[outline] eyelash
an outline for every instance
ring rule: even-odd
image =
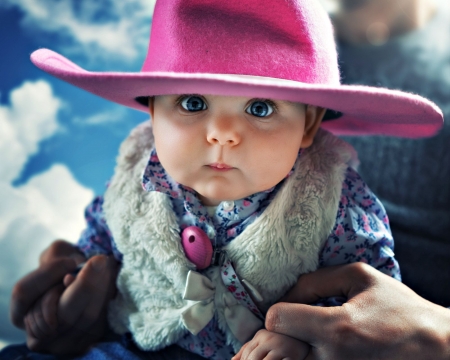
[[[257,99],[252,99],[249,105],[250,106],[253,102],[262,101],[260,102],[265,102],[270,105],[273,109],[274,111],[272,112],[278,112],[278,108],[276,104],[272,100],[268,99],[256,98]]]
[[[246,107],[246,109],[253,103],[258,101],[265,102],[270,105],[273,109],[273,113],[278,112],[278,108],[276,104],[272,100],[268,99],[258,98],[253,98]],[[205,99],[200,95],[198,94],[183,94],[176,98],[175,102],[177,106],[181,106],[181,102],[186,98],[188,97],[195,96],[200,98],[206,103]]]
[[[177,106],[181,106],[181,102],[185,99],[189,97],[195,96],[200,98],[206,103],[205,99],[200,95],[198,94],[185,94],[181,95],[177,98],[176,98],[175,102]]]

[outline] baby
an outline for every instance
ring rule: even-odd
[[[331,26],[326,14],[317,3],[309,0],[268,1],[250,0],[164,0],[156,3],[148,54],[140,74],[87,72],[54,52],[40,49],[32,55],[33,62],[42,69],[66,81],[115,102],[150,112],[151,122],[138,126],[121,146],[115,173],[104,196],[97,198],[87,210],[89,225],[78,245],[87,258],[99,253],[112,254],[123,263],[117,280],[118,294],[109,306],[109,323],[117,333],[131,333],[135,343],[143,350],[155,351],[173,344],[206,358],[229,359],[237,353],[235,359],[304,359],[310,346],[290,338],[263,330],[265,312],[293,286],[300,275],[324,266],[363,261],[400,280],[398,265],[393,256],[393,242],[384,208],[356,172],[357,157],[351,147],[326,130],[339,134],[381,134],[409,137],[432,136],[442,124],[442,115],[435,105],[415,95],[369,87],[340,85],[335,48]]]

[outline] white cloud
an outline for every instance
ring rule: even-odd
[[[10,268],[15,274],[22,274],[36,266],[39,253],[54,240],[60,238],[75,242],[78,238],[81,231],[85,226],[83,211],[85,207],[93,197],[93,192],[79,184],[65,165],[55,164],[47,171],[35,176],[22,186],[14,187],[3,182],[0,183],[0,197],[2,201],[0,208],[0,244],[7,247],[11,252],[7,255],[3,252],[0,257],[8,256],[1,261],[3,271],[6,263],[17,262],[16,266]],[[0,284],[10,283],[10,277],[0,273]]]
[[[48,170],[29,179],[27,183],[15,188],[11,183],[20,173],[29,156],[37,151],[40,141],[53,135],[58,131],[57,113],[61,106],[61,100],[53,96],[52,89],[45,81],[32,82],[27,82],[11,92],[10,106],[0,106],[0,150],[1,154],[0,181],[0,307],[0,337],[6,338],[13,332],[12,327],[7,321],[8,303],[12,287],[17,280],[37,266],[39,254],[54,240],[58,238],[66,239],[73,242],[77,240],[81,231],[85,226],[83,215],[83,209],[93,197],[93,192],[78,183],[65,165],[55,164]]]
[[[8,345],[8,343],[0,340],[0,350],[4,348],[4,347]]]
[[[61,99],[54,97],[50,85],[46,82],[41,80],[34,82],[26,82],[19,88],[14,89],[10,95],[10,106],[0,106],[0,153],[2,157],[0,171],[0,181],[8,183],[12,181],[18,177],[29,156],[33,154],[37,151],[39,142],[53,135],[58,129],[57,114],[62,105]]]
[[[129,60],[134,60],[147,46],[151,19],[153,14],[153,10],[156,0],[129,0],[125,1],[105,0],[101,1],[81,0],[2,0],[4,5],[15,6],[21,9],[25,16],[23,22],[25,26],[42,30],[69,39],[72,43],[65,41],[66,51],[75,50],[91,57],[103,57],[116,56]]]
[[[86,117],[75,117],[72,122],[79,125],[101,125],[109,123],[114,123],[122,121],[126,118],[127,110],[125,107],[115,105],[113,109],[108,111],[102,112]]]

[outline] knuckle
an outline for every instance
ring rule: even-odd
[[[357,273],[359,275],[364,276],[371,271],[370,270],[371,267],[367,264],[363,262],[354,262],[349,265],[349,267],[351,267],[353,272]]]
[[[254,339],[257,339],[265,337],[267,331],[265,329],[261,329],[257,331],[254,337]]]
[[[55,240],[49,247],[52,251],[59,252],[63,251],[67,248],[68,244],[66,241],[59,239],[57,240]]]
[[[41,262],[45,262],[54,257],[58,256],[62,251],[66,243],[62,240],[57,240],[52,243],[41,253],[40,260]]]
[[[41,254],[39,258],[40,264],[44,264],[58,258],[70,257],[75,253],[76,247],[72,244],[64,240],[56,240],[48,246]]]
[[[351,271],[351,276],[361,285],[368,285],[373,283],[374,279],[374,269],[369,265],[362,262],[356,262],[349,265],[350,273]]]

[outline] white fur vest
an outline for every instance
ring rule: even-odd
[[[104,209],[108,225],[119,250],[123,255],[123,262],[117,281],[118,295],[111,303],[109,310],[109,322],[115,331],[121,333],[130,331],[139,347],[145,350],[156,350],[177,342],[187,331],[181,320],[181,314],[191,303],[183,298],[187,273],[196,267],[187,260],[181,247],[180,230],[169,197],[158,192],[145,192],[141,187],[142,174],[148,160],[153,138],[149,121],[136,128],[121,146],[114,177],[105,195]],[[319,252],[334,226],[344,178],[347,167],[356,165],[356,155],[349,145],[331,134],[320,129],[312,146],[304,151],[297,161],[294,173],[286,180],[264,212],[228,245],[224,247],[239,277],[246,280],[256,288],[264,300],[258,304],[261,310],[265,311],[283,295],[297,280],[299,275],[317,269]],[[215,304],[219,325],[226,334],[228,342],[237,350],[241,345],[232,335],[223,319],[223,297],[227,290],[214,266],[206,272],[216,287]]]

